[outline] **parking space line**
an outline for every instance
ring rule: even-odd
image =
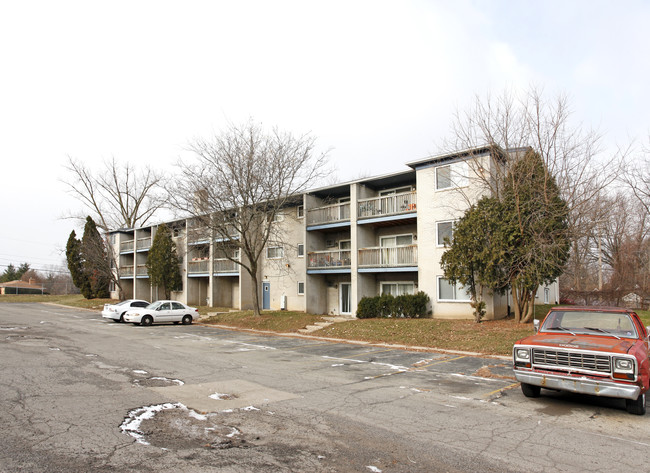
[[[458,356],[458,357],[442,360],[427,364],[427,365],[418,366],[417,368],[423,369],[421,368],[427,368],[431,366],[456,360],[464,358],[466,358],[466,356]]]
[[[519,386],[520,383],[518,382],[507,386],[493,391],[484,395],[483,394],[483,398],[486,398],[496,394],[503,391],[511,389],[515,387]]]

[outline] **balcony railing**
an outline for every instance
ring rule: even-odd
[[[122,252],[126,252],[133,251],[134,247],[134,242],[135,241],[132,240],[128,241],[124,241],[120,243],[120,251]]]
[[[418,262],[417,249],[417,245],[410,245],[406,246],[369,248],[359,249],[359,267],[390,267],[417,266]]]
[[[148,273],[146,265],[142,264],[140,264],[136,266],[136,276],[148,276]]]
[[[214,273],[230,273],[238,271],[238,264],[233,261],[226,259],[215,259],[214,262],[213,269]],[[206,274],[210,272],[210,260],[201,260],[199,261],[188,261],[188,274]]]
[[[344,221],[350,221],[350,202],[336,204],[307,210],[307,225],[314,225],[339,222]]]
[[[233,261],[226,259],[214,259],[214,273],[228,273],[237,272],[239,268],[239,264]]]
[[[358,218],[364,218],[412,213],[416,211],[417,200],[415,190],[410,192],[380,197],[376,198],[359,200],[358,207]]]
[[[351,251],[348,249],[346,250],[320,251],[308,253],[308,269],[320,269],[343,268],[349,268],[351,265]]]
[[[152,238],[150,237],[146,237],[142,238],[138,238],[136,242],[136,249],[139,250],[149,249],[151,246],[152,242]]]
[[[201,260],[197,261],[188,261],[188,274],[206,273],[210,272],[209,271],[209,260]]]
[[[130,265],[120,266],[119,273],[120,277],[132,277],[134,273],[134,266]]]

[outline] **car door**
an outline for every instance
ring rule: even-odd
[[[171,304],[168,302],[161,304],[153,314],[155,323],[159,323],[170,322],[172,315],[172,311]]]
[[[183,316],[187,313],[189,312],[183,304],[176,302],[172,302],[172,308],[170,318],[169,320],[174,322],[181,321]]]

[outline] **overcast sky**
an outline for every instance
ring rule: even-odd
[[[75,222],[60,219],[67,212],[79,210],[80,205],[67,194],[61,181],[68,155],[98,168],[104,160],[111,157],[170,170],[192,138],[220,132],[228,122],[240,123],[250,118],[297,134],[312,132],[322,150],[331,148],[330,157],[339,181],[405,170],[405,163],[436,153],[449,130],[454,111],[467,105],[475,96],[539,86],[550,96],[565,92],[570,98],[576,122],[599,129],[612,146],[635,139],[647,143],[649,130],[650,2],[644,1],[376,1],[160,1],[58,1],[0,0],[0,199],[2,222],[0,229],[0,272],[9,264],[26,262],[39,269],[63,263],[62,251]]]

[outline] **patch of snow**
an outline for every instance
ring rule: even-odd
[[[190,410],[189,412],[189,416],[194,418],[198,420],[207,420],[208,418],[208,416],[206,415],[200,414],[193,410]]]
[[[176,379],[171,379],[164,377],[152,377],[149,379],[155,380],[159,380],[168,381],[176,384],[179,386],[181,386],[185,384],[183,381]]]
[[[52,347],[48,348],[52,351],[60,351],[60,348]]]
[[[227,394],[217,393],[215,393],[208,396],[209,398],[217,400],[225,400],[229,398],[230,396]]]
[[[364,360],[348,359],[335,357],[327,356],[322,356],[323,358],[328,359],[340,361],[344,361],[358,363],[368,363],[368,362]]]
[[[345,366],[345,364],[341,364],[343,363],[339,364],[333,364],[330,366],[335,367]]]
[[[145,420],[153,418],[157,413],[166,410],[178,408],[187,409],[183,404],[177,403],[164,403],[166,404],[153,405],[141,407],[130,411],[120,427],[123,432],[135,438],[137,443],[145,445],[150,445],[144,438],[144,433],[139,430],[142,422]]]
[[[451,396],[452,398],[462,400],[472,400],[472,398],[461,396]]]
[[[28,329],[28,327],[0,327],[0,330],[6,331],[10,331],[24,329]],[[46,322],[42,322],[40,323],[44,323]]]
[[[226,437],[232,438],[233,437],[236,435],[240,434],[240,431],[237,429],[233,427],[231,427],[232,431],[231,433],[226,435]]]
[[[249,406],[241,409],[243,411],[259,411],[261,410],[253,406]]]
[[[368,468],[371,472],[376,473],[382,473],[382,470],[374,466],[368,466],[365,468]]]
[[[133,370],[133,373],[145,375],[149,373],[148,372],[143,370]]]

